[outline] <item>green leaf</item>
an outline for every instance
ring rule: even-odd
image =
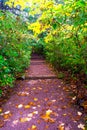
[[[0,89],[0,96],[1,96],[3,91]]]
[[[82,7],[84,7],[86,5],[85,1],[81,0],[79,0],[76,5]]]
[[[55,23],[52,25],[55,30],[57,28],[57,24]]]
[[[87,86],[84,87],[87,88]]]

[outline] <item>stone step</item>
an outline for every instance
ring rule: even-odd
[[[27,74],[26,76],[18,77],[17,80],[32,80],[45,79],[56,79],[59,78],[55,75],[42,75],[36,76],[30,75],[28,76]]]
[[[30,80],[44,79],[57,79],[57,76],[55,75],[41,75],[37,76],[29,75],[30,76],[25,76],[25,80],[29,79]]]

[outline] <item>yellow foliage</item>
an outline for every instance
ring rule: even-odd
[[[4,18],[6,17],[2,16],[1,15],[0,20],[4,20]]]
[[[45,36],[45,42],[48,43],[49,43],[49,41],[53,40],[53,36],[50,34],[48,34],[46,38]]]
[[[36,10],[37,8],[38,7],[42,4],[47,2],[49,0],[41,0],[43,1],[39,0],[9,0],[5,3],[11,7],[13,6],[16,7],[18,5],[22,6],[21,7],[21,9],[23,9],[27,7],[27,6],[31,7],[32,5],[32,11],[33,9]],[[47,6],[51,6],[52,2],[49,2],[50,5]],[[36,9],[35,7],[36,5]],[[36,12],[35,11],[35,13],[36,13]]]
[[[29,0],[10,0],[5,3],[11,7],[13,6],[16,7],[18,5],[20,5],[22,10],[23,9],[27,6],[27,3],[29,3]]]
[[[62,11],[62,9],[63,5],[61,4],[57,4],[59,5],[55,5],[54,8],[55,11]]]
[[[31,26],[28,26],[28,29],[32,29],[35,34],[36,35],[40,33],[41,31],[41,26],[39,22],[38,22],[31,24]]]
[[[48,27],[49,29],[50,25],[40,23],[38,20],[37,22],[33,23],[30,25],[28,27],[29,30],[33,30],[33,32],[35,33],[35,37],[36,36],[42,32],[44,32]]]
[[[66,11],[66,16],[70,16],[71,14],[67,12]]]

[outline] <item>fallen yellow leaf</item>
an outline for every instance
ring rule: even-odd
[[[37,130],[37,126],[36,125],[32,125],[32,130]]]
[[[25,105],[24,108],[26,109],[28,109],[32,106],[28,105]]]
[[[50,116],[51,113],[52,115],[52,109],[51,111],[50,109],[46,111],[46,116]]]
[[[87,130],[85,128],[85,125],[83,124],[79,124],[78,127],[79,128],[83,130]]]
[[[68,106],[63,106],[62,109],[66,109],[67,107]]]
[[[40,90],[42,90],[42,88],[40,87],[37,88]]]
[[[64,112],[63,116],[67,116],[66,112],[65,114]]]
[[[3,111],[1,107],[0,109],[0,113]]]
[[[36,88],[33,88],[33,90],[36,90]]]
[[[83,102],[82,105],[87,112],[87,100]]]
[[[18,108],[22,108],[23,106],[23,104],[20,104],[15,106]]]
[[[47,115],[42,115],[41,118],[46,121],[48,121],[50,117]]]
[[[55,121],[54,119],[47,115],[42,115],[41,117],[44,121],[52,123],[56,122]]]
[[[38,98],[34,98],[34,101],[38,101]]]
[[[25,117],[18,119],[21,121],[19,122],[25,123],[23,122],[27,122],[31,120],[31,118]]]
[[[33,102],[29,102],[28,105],[35,106],[35,103]]]
[[[64,124],[63,123],[58,126],[58,130],[64,130]]]
[[[55,120],[53,118],[49,118],[48,122],[53,123],[55,123]]]
[[[3,115],[4,119],[8,119],[13,115],[10,113],[6,114]]]
[[[56,122],[55,121],[54,119],[49,116],[53,113],[52,110],[49,109],[49,111],[48,109],[44,115],[41,115],[41,117],[44,121],[52,123]]]
[[[38,114],[38,111],[34,111],[33,114]]]
[[[82,114],[82,113],[78,111],[77,113],[80,117]]]

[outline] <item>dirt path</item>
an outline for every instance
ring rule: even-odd
[[[45,63],[44,59],[41,58],[39,58],[37,56],[32,58],[30,67],[26,72],[26,80],[23,80],[17,81],[16,86],[17,86],[14,90],[13,94],[8,101],[4,104],[3,103],[2,109],[0,109],[2,112],[0,115],[0,130],[84,130],[84,115],[74,107],[71,103],[71,97],[69,96],[69,92],[66,85],[64,84],[62,80],[56,78],[56,76],[50,67]]]

